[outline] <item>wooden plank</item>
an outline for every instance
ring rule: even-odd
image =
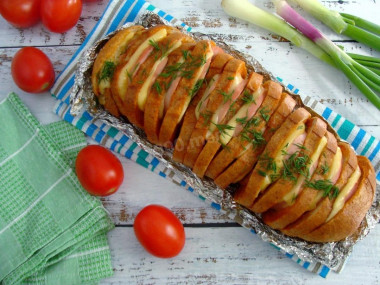
[[[172,210],[180,219],[183,223],[188,224],[226,223],[234,223],[231,220],[189,191],[156,174],[129,160],[120,156],[119,157],[122,162],[125,174],[125,179],[119,191],[110,196],[102,198],[103,203],[109,212],[116,225],[129,225],[133,224],[134,219],[138,212],[145,206],[149,204],[160,204]]]
[[[177,257],[169,259],[159,259],[148,254],[139,244],[135,237],[131,227],[123,228],[118,227],[109,233],[114,273],[113,277],[103,280],[101,284],[208,284],[305,284],[345,284],[377,284],[380,273],[378,248],[380,247],[380,228],[378,227],[362,242],[356,246],[344,271],[340,274],[331,273],[326,280],[314,274],[307,271],[286,257],[268,244],[262,241],[244,228],[227,227],[205,228],[185,228],[186,234],[186,243],[184,249]]]
[[[62,34],[49,32],[40,22],[35,26],[25,29],[18,29],[9,24],[0,16],[0,47],[39,46],[44,46],[48,45],[52,46],[67,45],[80,45],[84,40],[100,18],[108,2],[109,1],[104,0],[102,1],[95,1],[91,2],[83,1],[84,3],[81,16],[75,27],[68,31]]]
[[[253,56],[268,70],[274,75],[278,76],[297,87],[301,94],[308,95],[341,114],[341,115],[359,125],[380,125],[380,113],[348,80],[342,73],[322,62],[310,56],[302,50],[293,47],[289,47],[289,43],[279,42],[267,42],[259,41],[253,45],[247,46],[246,42],[237,42],[233,43],[233,47],[243,52]],[[17,49],[13,48],[2,48],[0,51],[0,81],[4,83],[0,87],[0,93],[4,94],[13,91],[20,91],[14,84],[9,71],[12,58]],[[45,47],[41,48],[51,59],[57,75],[62,70],[73,54],[77,47],[70,46],[70,47],[63,46],[61,47]],[[360,49],[360,45],[351,43],[345,45],[351,49]],[[273,58],[279,59],[274,62]]]
[[[220,6],[220,1],[182,0],[152,0],[151,3],[169,13],[193,27],[197,30],[208,33],[223,33],[229,35],[230,39],[238,37],[244,37],[250,40],[252,39],[274,41],[278,41],[280,39],[259,28],[253,26],[242,21],[236,20],[226,15]],[[63,34],[59,34],[51,33],[40,24],[27,29],[17,29],[10,25],[2,18],[0,18],[0,47],[23,46],[34,45],[32,46],[59,45],[77,45],[83,42],[85,38],[99,19],[106,6],[109,1],[103,0],[102,1],[88,2],[84,1],[83,10],[80,19],[75,27]],[[321,1],[329,8],[335,10],[353,14],[364,17],[369,20],[379,23],[377,12],[377,6],[376,2],[369,0],[363,1]],[[345,38],[336,35],[326,27],[310,16],[306,15],[309,20],[316,25],[333,40],[339,40]],[[270,12],[274,12],[273,3],[268,0],[263,1],[253,1],[256,5]]]

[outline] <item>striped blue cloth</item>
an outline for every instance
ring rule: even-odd
[[[180,22],[172,16],[143,0],[111,0],[105,10],[101,18],[83,43],[78,49],[57,79],[51,91],[58,100],[53,111],[61,117],[74,125],[96,141],[112,150],[121,154],[146,168],[192,192],[216,209],[223,211],[220,205],[210,201],[199,195],[180,177],[166,167],[156,158],[143,150],[130,138],[115,128],[95,119],[86,111],[74,117],[70,113],[70,92],[74,84],[76,64],[83,52],[97,41],[116,29],[128,22],[133,22],[142,12],[151,11],[174,24],[178,24],[190,32],[192,28]],[[380,141],[327,107],[309,97],[300,95],[305,104],[313,109],[327,120],[342,138],[350,143],[355,149],[357,153],[368,157],[375,167],[378,183],[380,179]],[[330,271],[328,267],[318,262],[305,262],[297,256],[285,252],[279,248],[275,247],[304,268],[325,278]],[[281,78],[277,78],[293,93],[298,94],[299,90],[292,85],[284,83]]]

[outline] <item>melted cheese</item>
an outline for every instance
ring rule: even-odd
[[[332,164],[329,170],[329,172],[326,178],[328,180],[332,181],[332,179],[338,175],[340,170],[341,170],[342,160],[342,152],[339,146],[337,149],[336,155],[335,153]],[[316,205],[319,200],[323,197],[324,193],[323,191],[319,191],[315,198],[313,202],[314,205]]]
[[[218,124],[219,118],[219,108],[213,115],[211,119],[211,122],[209,126],[209,130],[208,134],[211,134],[216,128],[216,124]],[[229,94],[233,93],[238,86],[243,80],[244,79],[240,76],[234,76],[233,82],[231,84],[227,92]],[[221,104],[221,106],[219,107],[221,107],[225,104]]]
[[[197,69],[197,72],[193,75],[192,80],[193,78],[195,79],[192,87],[193,89],[199,80],[201,79],[203,80],[210,65],[212,57],[213,57],[213,52],[211,48],[210,51],[206,53],[205,59],[206,57],[206,62],[202,67]],[[179,118],[178,117],[178,122],[181,121],[182,117],[183,117],[192,98],[189,96],[188,95],[186,101],[185,105],[184,105]]]
[[[233,136],[236,128],[238,124],[239,119],[242,120],[242,119],[247,117],[248,115],[248,111],[252,104],[257,104],[253,102],[251,102],[251,103],[243,105],[234,116],[227,124],[228,125],[232,127],[231,129],[226,129],[224,134],[220,135],[220,140],[223,145],[227,145]],[[261,85],[252,95],[254,100],[252,101],[257,101],[260,95],[264,92],[264,89]]]
[[[104,79],[99,82],[99,90],[100,94],[104,94],[105,90],[105,89],[110,88],[111,82],[110,84],[110,79],[108,78],[106,79]]]
[[[167,51],[165,56],[158,59],[154,64],[149,75],[144,82],[142,87],[138,95],[138,106],[141,111],[144,111],[145,107],[146,100],[150,89],[153,83],[152,80],[156,78],[156,71],[160,64],[167,60],[167,56],[174,50],[180,47],[182,43],[181,41],[177,41],[175,44],[171,45],[171,48]]]
[[[284,201],[289,205],[294,201],[294,197],[298,197],[297,196],[306,178],[304,175],[300,175],[298,178],[296,185],[293,187],[291,191],[284,196]],[[320,142],[317,148],[310,158],[311,162],[308,168],[310,170],[312,164],[317,162],[323,150],[327,143],[327,139],[328,138],[324,137],[320,140]],[[312,173],[309,174],[312,175]]]
[[[332,165],[329,172],[327,179],[331,180],[337,175],[340,170],[342,162],[342,152],[340,148],[341,147],[338,147],[332,163]]]
[[[209,97],[210,93],[214,90],[216,85],[219,80],[220,76],[220,74],[217,74],[213,76],[208,85],[204,93],[204,94],[196,107],[195,112],[195,114],[198,121],[200,115],[200,111],[206,106],[202,106],[207,103],[206,102]]]
[[[287,138],[280,147],[278,152],[274,155],[274,162],[276,165],[276,173],[274,173],[272,169],[266,172],[266,175],[264,180],[260,186],[260,191],[267,188],[272,182],[271,175],[279,173],[283,168],[283,164],[282,162],[285,156],[286,156],[286,152],[282,152],[282,150],[288,150],[289,147],[291,147],[291,143],[299,136],[303,134],[305,131],[305,127],[304,123],[300,123],[302,124],[298,124],[297,129],[288,136]]]
[[[122,45],[120,45],[118,49],[113,58],[116,65],[118,62],[119,57],[125,50],[127,45],[134,36],[135,34],[133,31],[126,36]],[[106,89],[110,88],[111,82],[110,78],[106,78],[108,79],[104,79],[99,82],[99,90],[100,94],[104,94],[105,89]]]
[[[360,179],[361,173],[359,166],[358,166],[355,171],[350,177],[348,181],[341,191],[339,193],[333,204],[333,208],[329,216],[326,221],[327,222],[333,218],[343,207],[345,203],[347,197],[350,193],[352,189],[358,181]]]
[[[121,71],[118,83],[119,94],[122,100],[124,100],[126,95],[125,92],[128,85],[129,79],[130,81],[129,76],[132,72],[136,65],[138,60],[145,50],[150,47],[150,41],[155,41],[155,42],[159,41],[165,37],[166,37],[167,33],[166,29],[161,29],[156,33],[148,38],[142,43],[131,57],[128,62],[123,68]]]

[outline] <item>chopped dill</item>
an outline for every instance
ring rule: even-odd
[[[223,103],[225,103],[229,101],[231,101],[233,93],[234,93],[234,89],[233,91],[230,92],[232,93],[228,93],[222,90],[219,90],[219,92],[223,97]]]
[[[293,145],[297,146],[299,149],[306,150],[306,147],[303,145],[298,143]]]
[[[227,130],[234,130],[234,127],[227,124],[218,124],[212,123],[215,125],[219,132],[222,136],[227,135]]]
[[[255,116],[253,117],[249,120],[248,120],[246,124],[245,129],[248,129],[254,126],[255,126],[255,127],[259,125],[261,120],[260,119],[260,118]]]
[[[159,95],[161,95],[162,91],[162,89],[159,83],[160,82],[155,81],[157,82],[154,82],[153,87],[154,87],[158,94]]]
[[[254,103],[256,106],[256,102],[254,98],[253,94],[252,94],[247,90],[245,90],[241,99],[244,103],[245,104],[247,104]]]
[[[247,123],[248,119],[248,117],[246,116],[242,118],[236,118],[236,120],[235,121],[243,125],[245,125]]]
[[[195,84],[192,89],[189,90],[189,95],[192,99],[194,97],[197,92],[198,92],[201,87],[203,83],[203,79],[198,79],[196,83]]]
[[[286,179],[293,180],[293,181],[297,180],[295,175],[302,175],[306,177],[309,177],[309,170],[308,166],[312,163],[311,158],[302,152],[298,151],[289,156],[291,157],[289,157],[286,161],[283,161],[284,169],[282,175],[283,178]]]
[[[99,82],[112,78],[113,75],[116,68],[116,66],[114,62],[110,61],[106,61],[100,73],[99,74]]]
[[[339,193],[339,188],[333,184],[330,180],[326,179],[327,180],[317,180],[313,181],[313,182],[308,180],[305,182],[307,187],[315,189],[321,191],[323,191],[323,196],[332,199],[337,197]]]
[[[268,114],[270,111],[271,110],[266,110],[265,106],[264,108],[261,108],[259,112],[264,121],[268,122],[270,118],[270,115]]]
[[[263,136],[262,132],[254,131],[253,132],[249,132],[253,135],[253,144],[257,146],[266,144],[266,141]]]
[[[267,173],[259,169],[258,171],[257,169],[257,173],[261,176],[266,177],[267,174],[265,174]]]
[[[236,107],[236,101],[232,102],[232,103],[229,108],[228,112],[231,113],[236,113],[236,109],[237,105]]]
[[[126,72],[128,77],[131,83],[132,79],[132,74],[127,70]]]
[[[189,50],[182,50],[182,54],[184,59],[187,60],[189,54]]]
[[[161,50],[161,49],[158,43],[155,41],[151,39],[150,38],[149,43],[154,49],[158,51]]]
[[[324,175],[325,174],[329,171],[329,166],[325,164],[321,166],[320,169],[320,174]]]
[[[205,120],[203,124],[205,126],[209,124],[212,116],[214,114],[210,111],[208,110],[204,112],[199,113],[201,114],[199,115]]]
[[[277,166],[273,158],[268,156],[268,154],[264,154],[259,157],[259,162],[261,167],[268,171],[273,171],[275,174],[277,171]]]

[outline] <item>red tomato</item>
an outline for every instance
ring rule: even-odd
[[[41,0],[41,18],[44,25],[48,29],[53,32],[62,33],[67,31],[76,25],[80,17],[82,9],[82,0]]]
[[[38,93],[43,92],[47,90],[51,87],[54,82],[55,76],[54,70],[51,62],[47,56],[40,50],[36,48],[32,47],[24,47],[17,52],[14,57],[12,61],[11,67],[11,71],[13,79],[19,88],[27,92],[34,93]]]
[[[40,18],[40,0],[0,0],[0,12],[3,17],[10,23],[15,26],[19,28],[26,28],[32,26],[38,22]]]
[[[90,194],[98,196],[107,196],[116,192],[122,183],[124,178],[124,174],[122,165],[118,158],[109,150],[99,145],[90,145],[83,148],[78,154],[75,165],[78,178],[81,184]]]
[[[159,205],[149,205],[142,209],[135,218],[134,225],[134,231],[137,238],[141,244],[148,252],[157,257],[164,258],[168,258],[173,257],[179,254],[183,248],[185,243],[185,233],[183,225],[177,217],[168,209]]]

